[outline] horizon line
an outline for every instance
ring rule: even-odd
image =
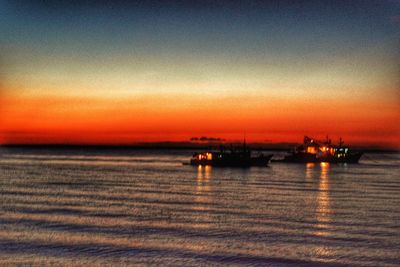
[[[238,141],[208,142],[173,141],[142,142],[126,143],[122,144],[114,143],[16,143],[0,144],[0,148],[42,148],[95,148],[102,149],[100,148],[129,149],[203,149],[218,146],[224,144],[240,144],[244,141],[236,140]],[[266,149],[275,150],[288,150],[302,143],[298,142],[245,142],[249,145],[258,146],[252,149],[258,150]],[[400,152],[400,148],[396,148],[375,144],[356,144],[350,145],[353,150],[381,152]]]

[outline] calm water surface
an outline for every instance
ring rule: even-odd
[[[209,265],[326,266],[400,266],[400,154],[366,154],[359,165],[346,165],[310,164],[304,165],[273,163],[267,168],[234,169],[228,168],[194,167],[181,164],[190,157],[193,151],[109,151],[27,150],[3,148],[0,152],[0,265],[88,265],[92,266],[121,265],[175,265],[186,266]]]

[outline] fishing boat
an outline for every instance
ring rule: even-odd
[[[345,146],[341,138],[340,137],[339,145],[335,146],[328,137],[325,141],[319,141],[313,138],[306,136],[305,135],[303,144],[295,148],[290,154],[285,156],[283,159],[273,160],[275,162],[303,163],[316,163],[320,162],[337,163],[357,163],[361,157],[363,153],[359,152],[352,152],[349,147]]]
[[[207,151],[193,154],[189,164],[196,166],[201,165],[207,165],[221,167],[240,167],[263,166],[267,166],[269,162],[273,155],[264,155],[262,152],[255,156],[252,155],[252,151],[244,142],[242,148],[233,148],[227,149],[221,146],[219,151]]]

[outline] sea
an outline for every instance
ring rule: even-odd
[[[194,151],[188,150],[148,150],[17,148],[4,148],[0,149],[0,266],[7,266],[264,266],[400,266],[400,153],[365,153],[358,164],[298,164],[270,163],[268,167],[236,168],[197,167],[186,165]]]

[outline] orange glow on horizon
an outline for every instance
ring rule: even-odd
[[[103,96],[29,95],[3,94],[0,103],[0,144],[130,144],[138,142],[187,141],[194,136],[207,136],[223,138],[227,140],[241,140],[245,131],[249,142],[301,142],[303,135],[320,136],[330,135],[332,139],[343,137],[348,144],[382,144],[389,147],[400,147],[399,135],[400,131],[398,107],[394,104],[372,99],[368,102],[351,100],[329,101],[329,106],[319,101],[312,102],[304,98],[241,96],[209,96],[169,94],[165,95],[153,94],[111,98]]]

